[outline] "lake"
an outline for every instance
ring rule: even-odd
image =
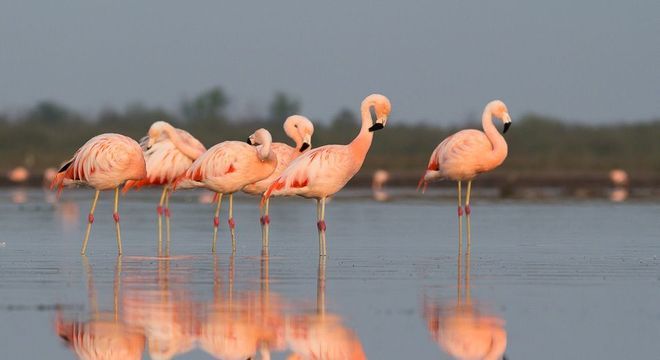
[[[242,358],[307,359],[320,350],[326,358],[379,359],[498,357],[503,351],[508,359],[652,359],[660,352],[660,203],[637,201],[615,204],[602,200],[508,201],[480,198],[478,185],[473,193],[470,255],[458,254],[456,202],[432,192],[424,196],[402,196],[388,202],[375,202],[363,191],[347,191],[328,203],[326,212],[328,257],[319,259],[314,201],[297,198],[271,200],[270,253],[262,256],[257,198],[236,196],[237,250],[232,256],[224,207],[221,216],[218,253],[210,254],[213,205],[197,201],[204,192],[180,192],[173,195],[170,257],[157,257],[156,210],[159,191],[142,191],[122,197],[120,206],[124,255],[117,258],[110,191],[101,195],[86,257],[79,256],[92,190],[65,190],[60,202],[53,202],[53,195],[39,189],[0,189],[0,342],[4,359],[68,359],[112,352],[119,358],[237,359]]]

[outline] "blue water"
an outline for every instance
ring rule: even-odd
[[[156,258],[155,190],[124,195],[120,203],[124,256],[117,258],[110,193],[103,194],[98,207],[86,258],[78,255],[92,193],[88,190],[65,191],[60,203],[50,203],[45,191],[12,189],[0,191],[0,344],[4,359],[71,359],[87,350],[101,354],[109,348],[120,358],[131,358],[118,352],[122,350],[144,359],[153,356],[198,359],[242,357],[284,359],[296,352],[303,359],[317,349],[327,349],[326,358],[406,359],[411,358],[460,358],[461,354],[495,354],[503,344],[507,359],[653,359],[660,355],[660,225],[660,204],[648,202],[613,204],[603,201],[558,201],[543,203],[479,200],[479,188],[474,192],[470,257],[459,256],[455,202],[430,196],[379,203],[360,193],[348,192],[327,204],[328,254],[326,261],[319,261],[314,202],[302,199],[274,199],[271,208],[270,256],[262,257],[257,199],[239,195],[235,202],[238,248],[232,256],[224,208],[217,255],[210,254],[213,205],[198,203],[198,193],[177,193],[172,199],[172,242],[169,258]]]

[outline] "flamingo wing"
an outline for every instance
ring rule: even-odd
[[[209,178],[219,177],[234,172],[241,153],[238,149],[245,146],[251,147],[250,145],[234,141],[228,141],[216,145],[212,147],[193,162],[182,178],[199,182]]]
[[[184,141],[187,145],[192,147],[199,151],[200,155],[204,153],[207,150],[205,146],[197,139],[188,132],[184,130],[180,129],[176,129],[182,141]]]
[[[465,163],[473,163],[478,159],[480,155],[492,150],[492,145],[484,133],[480,131],[471,129],[461,131],[445,139],[436,149],[436,156],[438,169],[443,173],[443,168],[454,166],[460,166]]]
[[[136,149],[137,145],[132,139],[122,135],[109,133],[98,135],[89,140],[80,148],[76,151],[72,158],[63,165],[51,184],[51,188],[57,186],[60,192],[66,180],[83,183],[88,182],[91,175],[98,171],[103,172],[115,171],[126,168],[127,160]]]
[[[338,176],[345,177],[341,170],[352,168],[352,158],[346,146],[340,145],[327,145],[309,151],[293,160],[277,179],[270,185],[263,198],[268,198],[275,192],[282,195],[295,195],[299,190],[308,186],[320,177],[331,177]]]

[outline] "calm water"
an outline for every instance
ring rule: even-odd
[[[653,359],[660,354],[660,204],[635,202],[615,205],[603,201],[536,203],[474,201],[472,223],[472,251],[469,259],[457,256],[457,224],[454,202],[427,197],[382,203],[345,195],[328,204],[328,254],[326,262],[319,262],[313,202],[301,199],[275,199],[271,205],[271,256],[262,258],[256,199],[237,197],[235,207],[239,249],[232,258],[225,215],[222,219],[218,255],[210,255],[212,206],[196,203],[198,193],[176,194],[172,204],[172,257],[158,260],[156,254],[155,203],[158,193],[145,191],[122,198],[121,211],[125,255],[117,259],[109,192],[101,196],[86,258],[78,255],[92,191],[67,191],[58,205],[47,204],[44,191],[1,190],[0,195],[0,345],[3,359],[71,359],[78,354],[113,352],[120,358],[141,358],[224,359],[261,358],[269,352],[273,359],[284,359],[295,353],[304,358],[314,349],[325,348],[329,358],[341,358],[341,354],[372,359],[452,358],[467,354],[494,355],[505,349],[507,359]]]

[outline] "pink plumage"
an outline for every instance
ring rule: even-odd
[[[294,115],[287,118],[283,126],[286,134],[296,143],[293,147],[284,143],[276,142],[272,144],[272,151],[276,154],[278,162],[275,171],[268,177],[252,184],[247,185],[243,189],[244,192],[255,195],[261,195],[267,190],[269,186],[288,166],[292,161],[301,155],[311,147],[311,138],[314,131],[314,127],[310,120],[303,116],[298,115]]]
[[[51,188],[57,187],[59,193],[65,185],[74,184],[81,184],[88,185],[98,190],[106,190],[116,188],[128,180],[140,180],[146,176],[146,165],[140,146],[135,140],[120,134],[107,133],[96,136],[85,143],[61,168],[51,184]]]
[[[504,138],[493,125],[492,116],[500,118],[508,125],[511,121],[505,104],[498,100],[491,102],[486,106],[482,120],[484,131],[469,129],[460,131],[444,139],[435,149],[432,153],[426,170],[420,182],[420,186],[426,186],[429,181],[445,179],[457,181],[471,180],[478,174],[492,170],[500,165],[506,158],[508,151],[508,147]]]
[[[137,181],[128,181],[122,190],[125,192],[132,188],[139,188],[143,186],[158,185],[169,185],[186,172],[187,169],[192,165],[193,161],[207,150],[202,143],[185,130],[175,128],[171,125],[163,121],[158,121],[151,126],[147,136],[141,140],[140,145],[144,153],[146,163],[147,175],[144,179]]]
[[[233,193],[239,191],[245,186],[266,178],[271,175],[277,165],[277,156],[272,149],[272,137],[266,129],[259,129],[249,137],[250,144],[237,141],[225,141],[212,147],[198,158],[183,175],[176,180],[174,184],[175,189],[180,183],[196,183],[200,186],[216,192],[218,196],[218,201],[213,222],[214,227],[212,252],[215,252],[216,241],[219,224],[219,214],[223,194],[229,194],[229,213],[228,224],[231,232],[232,242],[232,251],[236,250],[235,231],[235,223],[233,217]]]
[[[472,181],[478,174],[492,170],[502,164],[508,154],[508,147],[504,138],[493,124],[493,116],[501,119],[504,124],[503,134],[507,131],[511,124],[511,119],[506,106],[502,101],[494,100],[487,104],[482,115],[482,124],[484,131],[470,129],[460,131],[448,137],[439,144],[432,153],[425,171],[418,184],[418,188],[425,190],[430,181],[446,179],[457,181],[457,212],[459,223],[459,247],[462,247],[462,218],[465,213],[467,220],[467,252],[471,247],[470,225],[470,217],[471,211],[470,202]],[[462,181],[468,181],[464,209],[462,203]]]
[[[140,180],[146,176],[146,163],[139,144],[134,140],[123,135],[110,133],[96,136],[91,139],[80,148],[76,152],[72,158],[62,166],[51,184],[51,188],[58,187],[58,194],[66,184],[81,184],[88,185],[96,189],[95,194],[88,217],[88,223],[81,251],[82,256],[85,253],[94,217],[94,212],[99,196],[100,190],[115,189],[113,218],[115,222],[118,254],[122,255],[122,247],[120,231],[118,206],[119,198],[119,188],[126,180]]]
[[[391,111],[391,104],[385,96],[378,94],[373,94],[364,99],[361,105],[362,126],[357,137],[349,145],[327,145],[309,151],[295,159],[269,187],[262,198],[262,207],[270,196],[277,195],[289,196],[296,195],[308,198],[314,198],[318,200],[318,221],[317,226],[319,230],[320,254],[325,256],[325,231],[326,227],[324,217],[325,199],[342,189],[351,178],[360,170],[373,139],[373,131],[383,128]],[[372,107],[377,117],[376,123],[372,123],[371,112]]]

